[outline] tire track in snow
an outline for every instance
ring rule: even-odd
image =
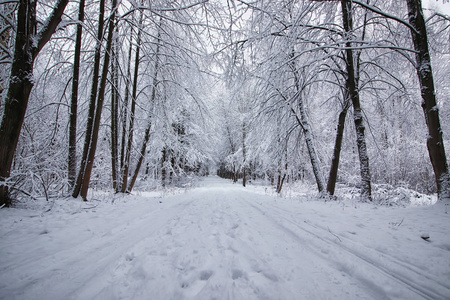
[[[86,290],[91,294],[103,284],[102,277],[109,273],[110,267],[133,245],[142,240],[151,233],[142,230],[151,216],[154,227],[151,231],[155,231],[166,224],[168,219],[172,219],[176,215],[181,213],[195,199],[190,199],[169,208],[164,214],[155,216],[155,212],[145,213],[140,219],[132,220],[118,227],[111,227],[107,232],[95,233],[87,239],[70,247],[66,244],[63,248],[58,249],[53,253],[36,253],[22,262],[16,263],[13,270],[10,266],[2,267],[1,272],[5,274],[19,274],[19,280],[3,287],[0,299],[88,299],[81,296]],[[76,219],[71,219],[75,223],[70,225],[76,226]],[[89,270],[83,269],[85,265],[89,266]]]
[[[399,284],[405,287],[414,293],[426,299],[447,299],[446,295],[450,295],[450,289],[438,281],[408,267],[403,266],[393,259],[389,259],[389,264],[395,264],[403,268],[403,271],[414,273],[415,276],[426,280],[420,281],[406,278],[401,274],[390,268],[383,266],[383,262],[377,261],[354,250],[328,237],[330,233],[324,229],[307,222],[298,223],[290,219],[285,216],[286,211],[272,206],[270,212],[264,211],[261,206],[258,206],[248,201],[247,202],[250,206],[257,210],[269,220],[290,234],[295,238],[300,238],[297,232],[287,227],[281,222],[277,221],[274,217],[280,218],[284,221],[292,225],[309,235],[315,238],[309,242],[323,249],[317,242],[318,241],[333,247],[329,247],[323,252],[343,250],[346,254],[364,264],[374,270],[395,281]],[[366,285],[372,288],[376,288],[370,280],[366,278],[367,274],[360,272],[360,280]],[[305,225],[320,230],[320,234],[304,227]],[[439,285],[439,288],[442,292],[432,289],[435,284]],[[344,271],[352,273],[345,269],[346,265],[342,265]],[[274,210],[278,211],[274,215]],[[268,217],[269,213],[273,217]],[[385,260],[387,256],[383,254]],[[280,209],[284,212],[280,213]],[[341,236],[340,238],[345,238]]]
[[[304,226],[312,227],[311,230],[316,230],[321,237],[326,238],[330,242],[335,244],[340,247],[344,247],[349,251],[353,252],[369,260],[370,260],[370,257],[363,254],[364,252],[368,252],[372,254],[372,256],[379,256],[388,261],[390,265],[394,264],[401,268],[407,269],[417,276],[424,278],[431,282],[436,283],[442,287],[450,291],[450,286],[445,283],[441,278],[432,274],[424,273],[422,269],[405,261],[402,261],[400,257],[395,257],[385,252],[380,251],[374,248],[370,248],[347,237],[336,233],[331,233],[330,229],[308,220],[304,220],[303,223],[299,223],[287,218],[285,215],[291,213],[282,208],[275,206],[269,204],[271,211],[275,210],[278,212],[278,216],[291,223],[295,224],[295,226],[305,229]],[[339,243],[330,237],[330,233],[347,244]],[[362,248],[358,252],[356,248]],[[295,216],[289,215],[292,219]],[[352,245],[345,245],[350,244]]]
[[[241,290],[250,290],[253,294],[249,292],[251,299],[304,299],[321,298],[372,299],[363,290],[355,286],[354,280],[347,278],[341,278],[341,272],[330,268],[327,262],[319,256],[303,241],[293,241],[280,230],[279,226],[273,226],[271,222],[267,222],[266,217],[246,203],[244,199],[249,194],[241,190],[231,193],[225,193],[223,201],[227,202],[231,212],[225,213],[225,220],[231,219],[234,212],[238,217],[240,224],[235,230],[233,239],[228,240],[228,248],[233,250],[234,255],[227,258],[229,272],[239,285]],[[331,286],[338,286],[333,290],[325,290]],[[324,287],[323,282],[327,282]]]

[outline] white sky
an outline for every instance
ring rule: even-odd
[[[435,10],[439,12],[450,16],[450,1],[446,0],[423,0],[422,2],[424,10],[425,8],[429,8]]]

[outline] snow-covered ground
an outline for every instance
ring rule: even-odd
[[[200,186],[174,195],[155,195],[123,196],[84,203],[74,199],[57,199],[48,212],[42,209],[0,209],[0,299],[263,299],[450,299],[450,210],[442,203],[426,207],[386,207],[349,201],[324,202],[303,197],[281,198],[264,194],[265,187],[242,187],[216,177],[210,177],[201,182]],[[428,240],[421,239],[421,235],[430,235]]]

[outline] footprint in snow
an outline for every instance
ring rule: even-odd
[[[213,271],[209,270],[205,270],[200,273],[200,280],[205,281],[206,281],[213,275]]]
[[[235,280],[241,278],[245,278],[245,273],[244,275],[243,271],[237,269],[233,269],[235,270],[232,270],[232,279]]]

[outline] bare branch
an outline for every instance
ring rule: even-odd
[[[353,0],[352,2],[361,6],[373,12],[383,16],[389,19],[395,20],[396,21],[406,26],[411,30],[417,34],[419,34],[419,32],[412,26],[406,21],[393,15],[386,13],[377,8],[357,0]]]
[[[53,34],[56,30],[58,26],[61,21],[65,8],[69,1],[70,0],[59,0],[51,14],[38,34],[38,40],[36,48],[33,54],[35,58],[39,52],[50,39]]]

